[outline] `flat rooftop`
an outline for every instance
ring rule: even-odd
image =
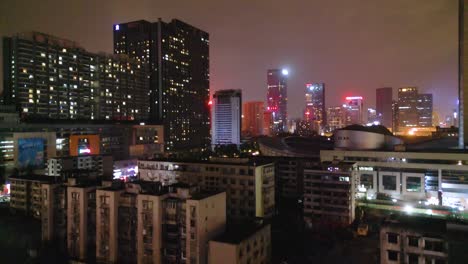
[[[243,158],[217,158],[213,160],[206,161],[202,160],[186,159],[162,158],[156,158],[154,159],[141,159],[138,161],[148,161],[167,162],[182,163],[203,164],[226,165],[249,166],[261,166],[274,163],[272,162],[261,158],[257,159],[253,158],[249,159]]]
[[[241,222],[227,225],[225,232],[213,240],[214,241],[223,243],[234,244],[238,244],[252,236],[257,232],[269,224],[265,222],[263,223],[247,222]]]

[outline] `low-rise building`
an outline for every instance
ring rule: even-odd
[[[464,211],[468,206],[468,180],[465,176],[468,172],[468,153],[448,150],[444,152],[388,151],[364,151],[322,150],[321,155],[321,162],[332,163],[344,163],[353,164],[352,169],[353,179],[355,186],[356,196],[360,198],[376,199],[379,194],[397,200],[415,204],[419,203],[448,206]]]
[[[216,264],[220,263],[227,264],[236,264],[245,263],[266,264],[271,263],[271,228],[270,224],[237,224],[228,226],[225,233],[214,239],[209,242],[209,255],[208,264]]]
[[[91,172],[97,176],[95,177],[102,177],[108,179],[112,179],[113,169],[113,160],[112,156],[108,155],[85,155],[83,156],[73,156],[50,158],[47,161],[47,166],[46,175],[51,176],[63,176],[64,173],[71,171],[82,170],[82,171],[87,170]]]
[[[389,219],[384,222],[380,231],[380,246],[381,264],[406,263],[412,264],[427,263],[435,264],[444,263],[448,263],[449,241],[450,240],[447,234],[446,224],[445,220],[427,219],[423,219],[412,216],[400,216],[395,219]]]
[[[12,212],[26,214],[24,215],[32,216],[37,219],[41,219],[42,193],[41,187],[43,183],[48,183],[59,182],[58,178],[54,177],[35,175],[28,176],[16,176],[10,178],[10,209]]]
[[[174,182],[180,182],[199,185],[203,190],[212,191],[221,191],[225,190],[227,194],[227,214],[229,218],[241,218],[270,217],[273,215],[275,206],[275,199],[274,164],[267,161],[260,161],[235,158],[237,159],[212,159],[208,162],[200,161],[153,160],[138,160],[139,176],[141,180],[150,181],[159,181],[165,184],[170,184]]]
[[[304,169],[304,220],[309,226],[313,227],[325,225],[332,226],[346,226],[352,223],[354,219],[355,207],[354,184],[353,184],[351,171],[347,168],[341,168],[330,166],[325,170],[321,168],[311,169],[308,168]]]

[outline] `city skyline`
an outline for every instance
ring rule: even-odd
[[[457,79],[457,1],[415,1],[411,3],[400,1],[374,6],[371,1],[366,1],[357,9],[351,2],[338,5],[348,12],[331,23],[318,11],[336,10],[337,3],[307,3],[307,8],[293,2],[283,9],[278,8],[281,2],[274,2],[269,5],[251,4],[240,23],[247,26],[239,26],[239,21],[226,19],[224,9],[234,15],[240,13],[247,4],[228,4],[223,6],[213,3],[201,7],[190,3],[185,6],[174,3],[167,4],[144,1],[134,5],[132,11],[119,3],[107,6],[100,2],[90,14],[84,7],[87,3],[77,4],[56,14],[55,10],[61,6],[54,1],[43,3],[36,8],[36,3],[27,3],[28,10],[49,10],[25,19],[24,1],[16,1],[3,10],[9,11],[1,16],[6,23],[0,23],[0,35],[4,36],[24,31],[35,30],[74,40],[90,51],[103,51],[112,54],[112,25],[142,19],[154,21],[161,16],[164,20],[175,17],[210,33],[211,59],[211,94],[220,89],[243,89],[245,101],[264,100],[266,85],[264,72],[270,68],[288,68],[290,73],[288,114],[292,118],[302,116],[303,85],[309,82],[324,82],[337,96],[327,98],[326,107],[340,105],[346,96],[356,94],[364,96],[365,107],[375,107],[374,97],[375,89],[386,86],[394,87],[394,91],[403,86],[418,86],[421,92],[434,94],[434,106],[441,116],[448,114],[456,107]],[[270,45],[264,45],[264,38],[279,30],[285,37]],[[316,16],[309,16],[307,10],[317,10]],[[237,39],[242,39],[239,45],[231,45]],[[245,58],[249,58],[249,67],[245,67]],[[105,9],[111,15],[107,16],[101,14]],[[307,17],[307,23],[297,23]],[[68,17],[75,17],[71,23]],[[55,16],[49,16],[49,12],[53,12]],[[274,19],[276,13],[279,19]]]

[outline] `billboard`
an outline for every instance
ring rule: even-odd
[[[70,156],[92,155],[96,155],[100,154],[100,140],[99,135],[71,135],[69,139],[70,152]]]
[[[45,139],[41,138],[19,138],[18,141],[18,163],[20,168],[40,168],[44,166],[45,160],[44,162],[45,152]]]

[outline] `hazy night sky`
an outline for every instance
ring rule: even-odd
[[[19,32],[35,30],[77,41],[87,50],[113,53],[112,24],[142,19],[154,21],[160,17],[166,21],[177,18],[202,29],[210,33],[211,89],[242,89],[244,101],[266,99],[266,72],[268,68],[287,67],[290,72],[290,80],[288,84],[289,114],[294,117],[300,116],[304,105],[304,91],[306,82],[326,82],[326,106],[339,105],[346,95],[364,95],[366,108],[375,106],[375,89],[384,86],[393,86],[396,99],[396,88],[408,85],[418,86],[421,92],[434,93],[435,107],[443,117],[456,107],[458,49],[457,0],[312,0],[294,1],[265,0],[235,1],[203,0],[192,1],[120,0],[109,1],[93,0],[0,0],[0,36],[9,35]]]

